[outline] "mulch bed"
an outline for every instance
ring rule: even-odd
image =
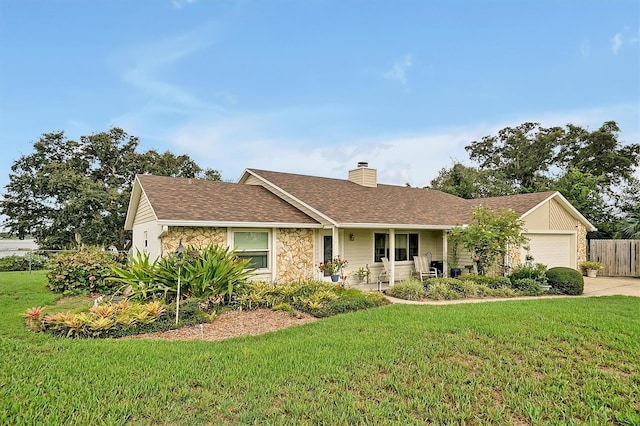
[[[191,326],[169,331],[129,336],[125,338],[151,339],[178,340],[198,340],[217,341],[239,336],[257,335],[315,321],[319,319],[308,314],[297,312],[292,314],[284,311],[274,311],[267,309],[255,309],[257,310],[241,311],[237,310],[225,312],[215,317],[212,322],[203,324],[202,331],[199,325]]]

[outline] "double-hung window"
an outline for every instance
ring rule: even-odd
[[[269,269],[269,231],[233,231],[235,253],[241,259],[250,259],[250,263],[249,266],[258,269]]]
[[[418,256],[419,250],[418,246],[419,238],[419,234],[415,233],[395,233],[395,261],[412,261],[414,256]],[[374,236],[374,262],[381,262],[383,257],[389,257],[389,234],[375,233]]]

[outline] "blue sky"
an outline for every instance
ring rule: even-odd
[[[468,160],[463,146],[504,127],[539,120],[544,127],[572,123],[594,129],[611,119],[621,126],[621,142],[640,142],[640,1],[465,1],[247,0],[243,1],[167,0],[141,1],[1,0],[0,7],[0,188],[7,184],[11,164],[22,154],[31,154],[33,142],[46,132],[63,129],[70,139],[118,126],[141,139],[141,148],[190,154],[200,165],[220,170],[225,180],[236,180],[247,167],[343,178],[358,161],[368,161],[384,183],[424,186],[454,160]]]

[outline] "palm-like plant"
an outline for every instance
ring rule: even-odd
[[[640,209],[627,215],[620,223],[620,235],[625,238],[632,239],[640,239]]]

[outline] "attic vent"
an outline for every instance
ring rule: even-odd
[[[348,176],[348,180],[359,185],[367,187],[377,187],[377,169],[369,168],[367,162],[358,162],[356,169],[350,170]]]

